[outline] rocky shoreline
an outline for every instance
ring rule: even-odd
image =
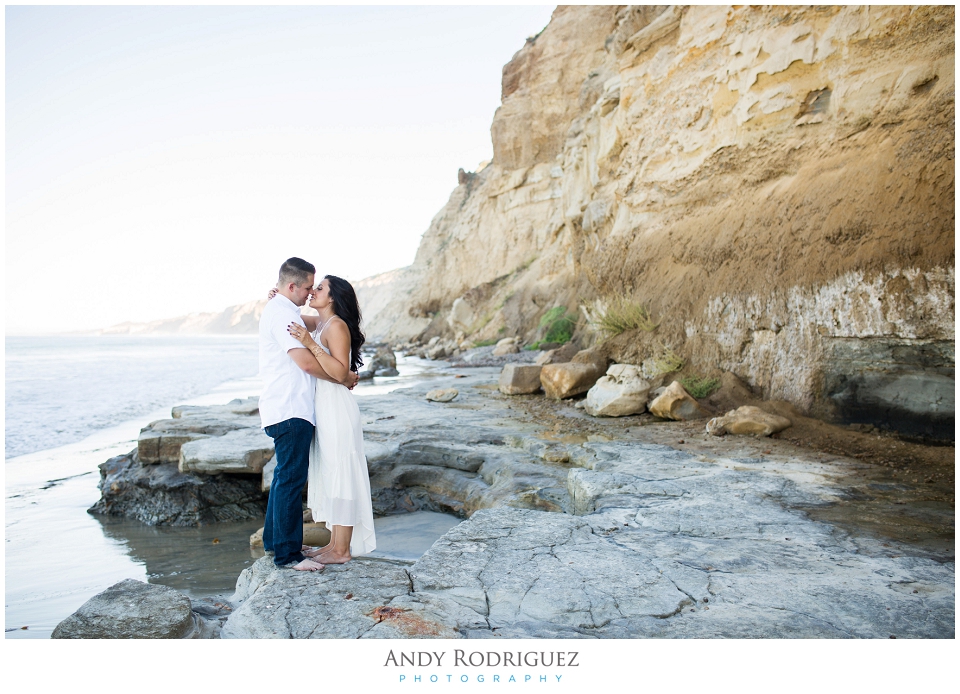
[[[100,465],[101,479],[100,485],[101,499],[89,511],[96,514],[123,516],[151,525],[191,526],[209,523],[246,520],[262,517],[266,508],[266,494],[261,477],[273,454],[273,442],[261,431],[256,398],[213,407],[174,407],[171,419],[154,422],[140,432],[137,448],[127,454],[113,458]]]
[[[438,509],[464,518],[414,563],[361,557],[316,575],[276,569],[266,556],[239,575],[235,596],[217,608],[195,604],[193,638],[637,638],[641,637],[702,638],[951,638],[954,634],[953,500],[946,481],[935,489],[886,479],[893,473],[881,464],[804,448],[782,437],[710,436],[704,420],[670,423],[646,414],[615,418],[590,417],[578,404],[584,399],[551,400],[539,394],[508,396],[499,391],[499,367],[462,368],[456,363],[428,381],[386,395],[359,397],[376,514]],[[133,454],[102,465],[104,499],[91,511],[139,514],[150,523],[164,514],[133,510],[147,498],[141,490],[201,484],[193,509],[166,522],[215,522],[217,514],[254,512],[256,505],[224,490],[240,481],[261,494],[264,471],[181,472],[172,462],[144,464]],[[144,430],[146,441],[178,419],[209,440],[233,436],[255,417],[238,401],[225,408],[198,409]],[[715,414],[727,409],[730,387],[701,404]],[[456,390],[455,398],[445,403],[426,399],[429,390]],[[833,433],[856,441],[880,437],[832,427]],[[813,426],[794,415],[793,437]],[[111,636],[110,620],[103,620],[100,636]],[[170,490],[155,496],[172,508]],[[185,434],[177,466],[187,460]]]
[[[640,638],[953,638],[955,634],[955,11],[949,6],[558,6],[548,26],[528,39],[503,70],[501,101],[490,126],[494,157],[473,172],[459,170],[457,187],[424,232],[413,264],[356,283],[372,354],[363,378],[396,377],[398,365],[388,344],[445,365],[412,387],[360,399],[375,514],[441,511],[464,519],[414,562],[363,558],[313,574],[277,570],[266,557],[242,572],[230,604],[202,605],[161,586],[124,582],[95,597],[57,628],[57,637],[246,638]],[[101,500],[90,510],[159,525],[196,525],[262,517],[274,463],[272,443],[260,430],[255,400],[213,408],[179,408],[143,430],[136,450],[101,464]],[[262,301],[189,320],[198,329],[253,330]],[[162,332],[187,325],[176,318],[144,328]]]

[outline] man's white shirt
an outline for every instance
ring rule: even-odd
[[[287,326],[293,321],[305,327],[297,306],[282,294],[278,294],[268,302],[261,316],[259,326],[259,368],[264,387],[258,404],[263,428],[293,418],[300,418],[316,425],[314,400],[316,379],[299,368],[287,352],[295,348],[303,348],[302,344],[287,333]]]

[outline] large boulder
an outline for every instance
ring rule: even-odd
[[[722,436],[726,434],[764,436],[769,436],[791,426],[792,422],[787,418],[767,412],[757,407],[746,405],[730,411],[724,416],[711,419],[706,426],[706,431],[715,436]]]
[[[504,338],[497,343],[492,353],[493,356],[503,356],[510,354],[518,353],[520,350],[516,338]]]
[[[308,522],[303,524],[303,543],[312,546],[325,546],[330,542],[331,536],[331,532],[327,528],[325,522]]]
[[[581,364],[569,362],[570,363],[550,364],[542,367],[540,378],[542,387],[548,398],[559,399],[569,398],[588,391],[604,373],[605,369],[594,363]]]
[[[431,360],[436,360],[441,359],[449,355],[449,352],[444,344],[440,343],[426,349],[424,353],[425,357]]]
[[[534,365],[506,364],[501,372],[499,380],[499,389],[503,394],[511,395],[535,393],[541,389],[540,375],[542,367]]]
[[[703,418],[709,415],[683,387],[678,381],[673,381],[664,391],[664,392],[650,403],[648,408],[651,413],[659,418],[681,421]]]
[[[220,437],[212,437],[185,443],[181,447],[178,469],[182,472],[195,472],[214,474],[223,472],[260,474],[266,464],[274,455],[274,441],[260,429],[246,429],[230,432]]]
[[[597,366],[605,373],[610,361],[598,350],[592,348],[578,351],[570,360],[572,363],[585,364],[593,364]]]
[[[578,348],[572,343],[569,342],[557,348],[546,351],[537,358],[536,364],[541,366],[556,363],[563,363],[571,361],[578,352]]]
[[[448,323],[453,329],[461,332],[468,331],[475,321],[473,310],[469,303],[463,297],[459,297],[453,301],[451,308],[450,313],[447,319]]]
[[[641,413],[645,410],[651,386],[649,382],[643,379],[637,366],[626,364],[613,364],[588,392],[585,404],[585,411],[592,416],[602,416],[617,417]]]
[[[330,542],[331,534],[324,522],[304,522],[302,527],[303,529],[303,543],[312,546],[325,546]],[[263,534],[264,528],[262,527],[251,535],[249,541],[251,549],[263,549]]]
[[[367,367],[378,372],[382,370],[391,369],[395,369],[397,364],[395,354],[389,345],[381,345],[377,350]]]
[[[389,345],[381,345],[364,369],[358,374],[361,380],[372,378],[375,376],[388,377],[399,375],[396,365],[396,356]]]
[[[167,586],[147,584],[133,579],[126,579],[96,595],[85,603],[74,613],[59,623],[52,633],[54,639],[171,639],[192,638],[198,636],[198,630],[188,597]]]

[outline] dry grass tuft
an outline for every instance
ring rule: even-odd
[[[613,297],[602,304],[598,304],[594,317],[593,323],[597,330],[607,337],[614,337],[628,330],[641,330],[647,332],[652,332],[658,327],[659,323],[654,323],[646,307],[621,295]]]
[[[683,368],[684,362],[682,358],[678,355],[668,346],[661,344],[661,352],[651,360],[657,375],[675,372]]]

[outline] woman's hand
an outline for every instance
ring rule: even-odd
[[[267,296],[268,300],[269,300],[275,297],[278,292],[279,291],[275,288],[271,288],[268,292]]]
[[[300,342],[309,349],[316,344],[308,330],[302,326],[296,323],[290,323],[287,328],[289,334]]]

